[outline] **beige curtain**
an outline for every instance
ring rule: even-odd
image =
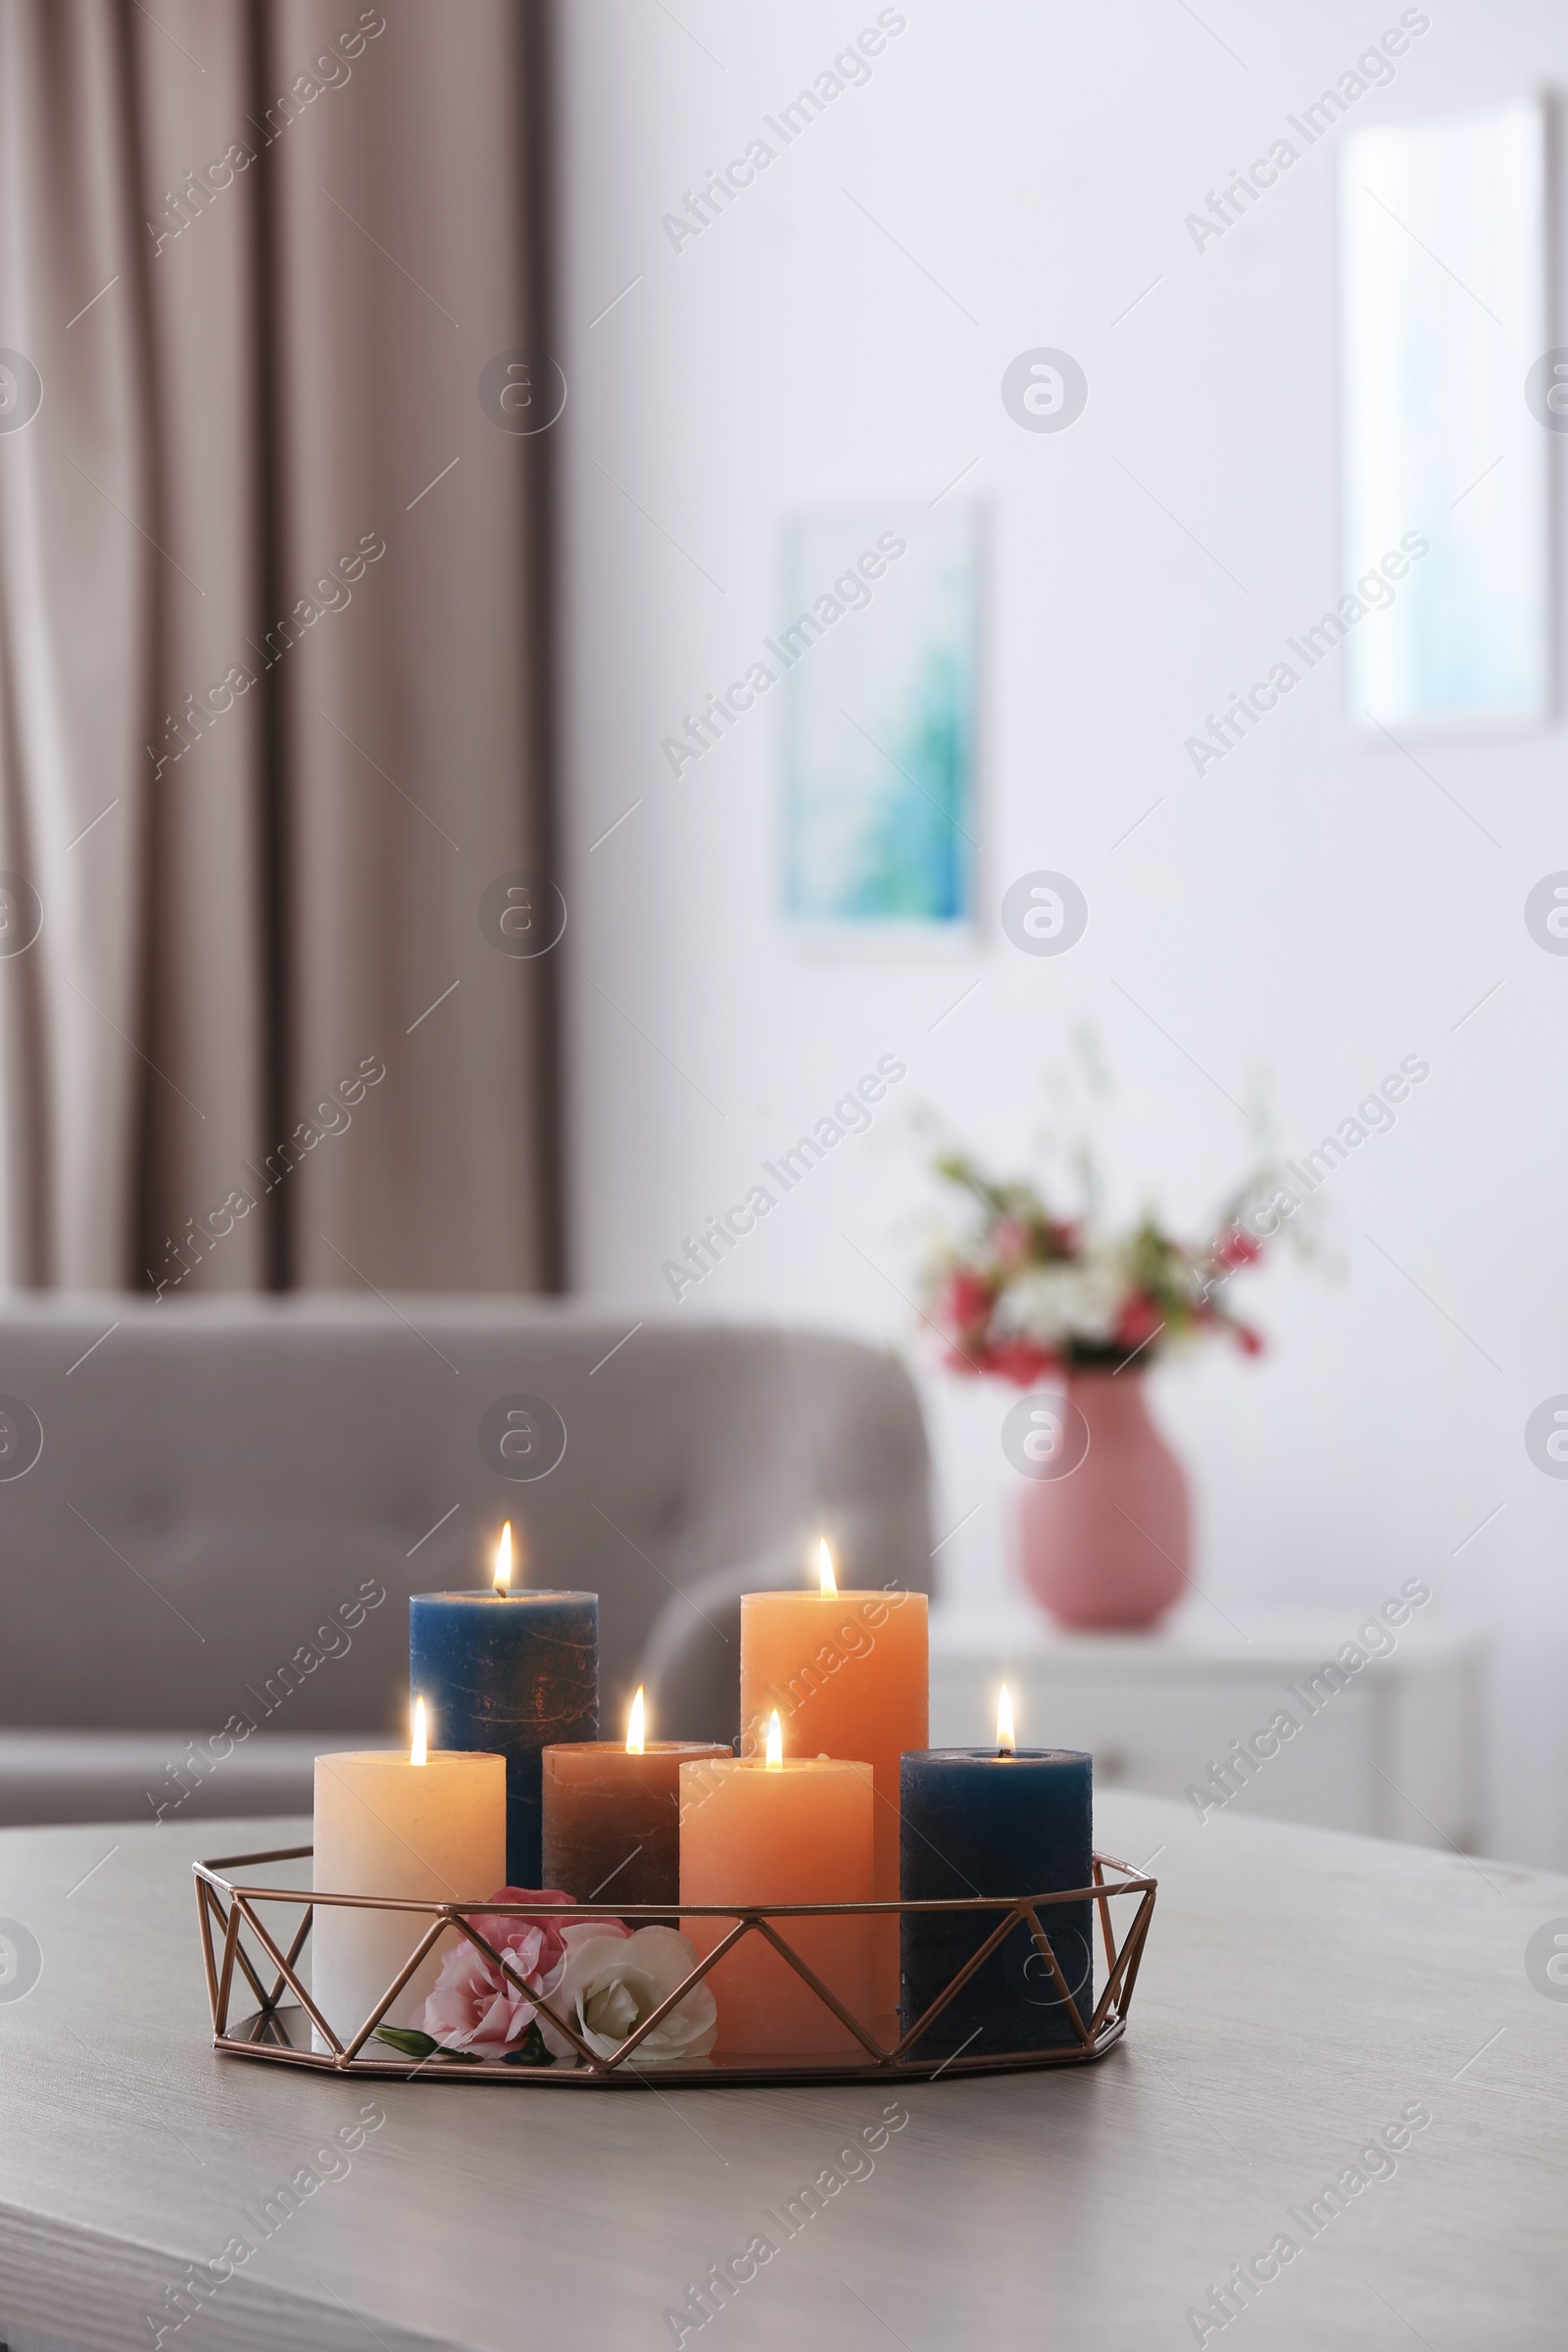
[[[546,571],[550,437],[502,429],[478,385],[495,354],[542,351],[543,42],[533,11],[497,0],[337,1],[0,0],[0,1279],[14,1285],[129,1285],[175,1299],[209,1287],[545,1288],[555,1271],[551,958],[504,953],[479,905],[499,876],[549,874]]]

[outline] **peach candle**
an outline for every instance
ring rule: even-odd
[[[427,1750],[422,1700],[416,1703],[414,1740],[409,1755],[386,1750],[328,1753],[316,1758],[313,1885],[332,1892],[447,1901],[481,1900],[506,1884],[506,1758],[500,1754]],[[321,1904],[315,1909],[309,1948],[313,1998],[341,2042],[347,2044],[385,1993],[431,1924],[423,1915]],[[458,1932],[450,1931],[421,1964],[389,2011],[385,2023],[418,2026],[444,1951]],[[328,2046],[313,2027],[313,2043],[319,2050]]]
[[[740,1673],[743,1756],[760,1754],[769,1712],[778,1709],[790,1755],[845,1757],[871,1764],[874,1789],[875,1900],[897,1901],[900,1893],[900,1759],[928,1744],[928,1607],[926,1595],[902,1590],[840,1592],[826,1542],[818,1544],[819,1590],[759,1592],[742,1597]],[[899,1921],[893,1913],[874,1927],[877,1961],[876,2010],[885,2016],[899,2007]]]
[[[543,1750],[543,1886],[564,1890],[584,1902],[677,1903],[680,1886],[680,1768],[683,1762],[721,1757],[733,1761],[729,1745],[647,1740],[644,1693],[640,1687],[633,1701],[625,1745],[607,1740],[558,1743]]]
[[[681,1765],[680,1894],[683,1901],[763,1907],[802,1902],[864,1902],[873,1898],[872,1767],[863,1761],[781,1756],[777,1740],[768,1759],[724,1757]],[[715,2055],[805,2055],[861,2052],[861,2046],[775,1949],[753,1932],[708,1977],[718,2007]],[[803,1917],[774,1922],[780,1935],[867,2029],[874,2025],[874,1970],[869,1920]],[[730,1918],[685,1916],[682,1929],[701,1954],[710,1951],[733,1929]]]

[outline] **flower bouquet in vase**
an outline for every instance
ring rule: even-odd
[[[1023,1481],[1018,1496],[1020,1567],[1025,1586],[1061,1625],[1078,1629],[1134,1630],[1154,1624],[1192,1581],[1192,1512],[1186,1473],[1150,1414],[1143,1374],[1166,1349],[1208,1334],[1227,1337],[1249,1355],[1261,1350],[1261,1337],[1232,1313],[1227,1289],[1233,1275],[1256,1261],[1280,1218],[1251,1184],[1229,1202],[1209,1243],[1191,1246],[1172,1237],[1151,1211],[1123,1231],[1102,1229],[1092,1216],[1059,1216],[1028,1180],[994,1180],[964,1153],[939,1154],[934,1169],[967,1203],[964,1224],[940,1242],[927,1275],[927,1315],[943,1339],[945,1363],[959,1374],[997,1376],[1027,1392],[1003,1424],[1003,1447]]]

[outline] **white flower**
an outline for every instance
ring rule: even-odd
[[[1097,1257],[1076,1263],[1040,1267],[1015,1278],[997,1302],[996,1323],[1001,1330],[1016,1332],[1051,1348],[1071,1340],[1102,1344],[1112,1341],[1126,1287],[1120,1270],[1111,1257]]]
[[[699,1954],[691,1942],[674,1930],[655,1924],[629,1935],[607,1933],[599,1923],[578,1923],[563,1930],[568,1951],[543,1992],[553,2011],[567,2017],[594,2054],[608,2059],[699,1963]],[[627,2065],[680,2062],[708,2055],[716,2034],[716,2002],[705,1980],[638,2046]],[[556,2058],[577,2059],[569,2041],[541,2011],[538,2021],[547,2046]]]

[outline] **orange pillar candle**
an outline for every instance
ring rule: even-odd
[[[858,1759],[872,1765],[874,1790],[875,1900],[898,1901],[900,1890],[900,1759],[929,1744],[928,1598],[906,1590],[838,1592],[827,1544],[818,1546],[820,1590],[757,1592],[742,1597],[740,1673],[743,1756],[760,1753],[769,1713],[778,1709],[789,1755]],[[891,2013],[899,2006],[899,1922],[892,1913],[876,1927],[877,2011]]]
[[[729,1745],[646,1740],[644,1694],[638,1688],[624,1745],[611,1740],[556,1743],[543,1749],[543,1886],[567,1892],[580,1901],[676,1905],[679,1894],[680,1766],[683,1762],[719,1757],[733,1760]]]
[[[873,1894],[872,1771],[863,1761],[775,1756],[771,1759],[731,1757],[682,1764],[680,1886],[682,1901],[761,1907],[806,1902],[867,1902]],[[862,2046],[774,1948],[753,1931],[708,1976],[717,2003],[716,2056],[863,2054]],[[782,1937],[867,2029],[874,2029],[874,1971],[869,1919],[799,1917],[773,1922]],[[682,1928],[700,1953],[707,1954],[733,1930],[733,1918],[687,1916]]]

